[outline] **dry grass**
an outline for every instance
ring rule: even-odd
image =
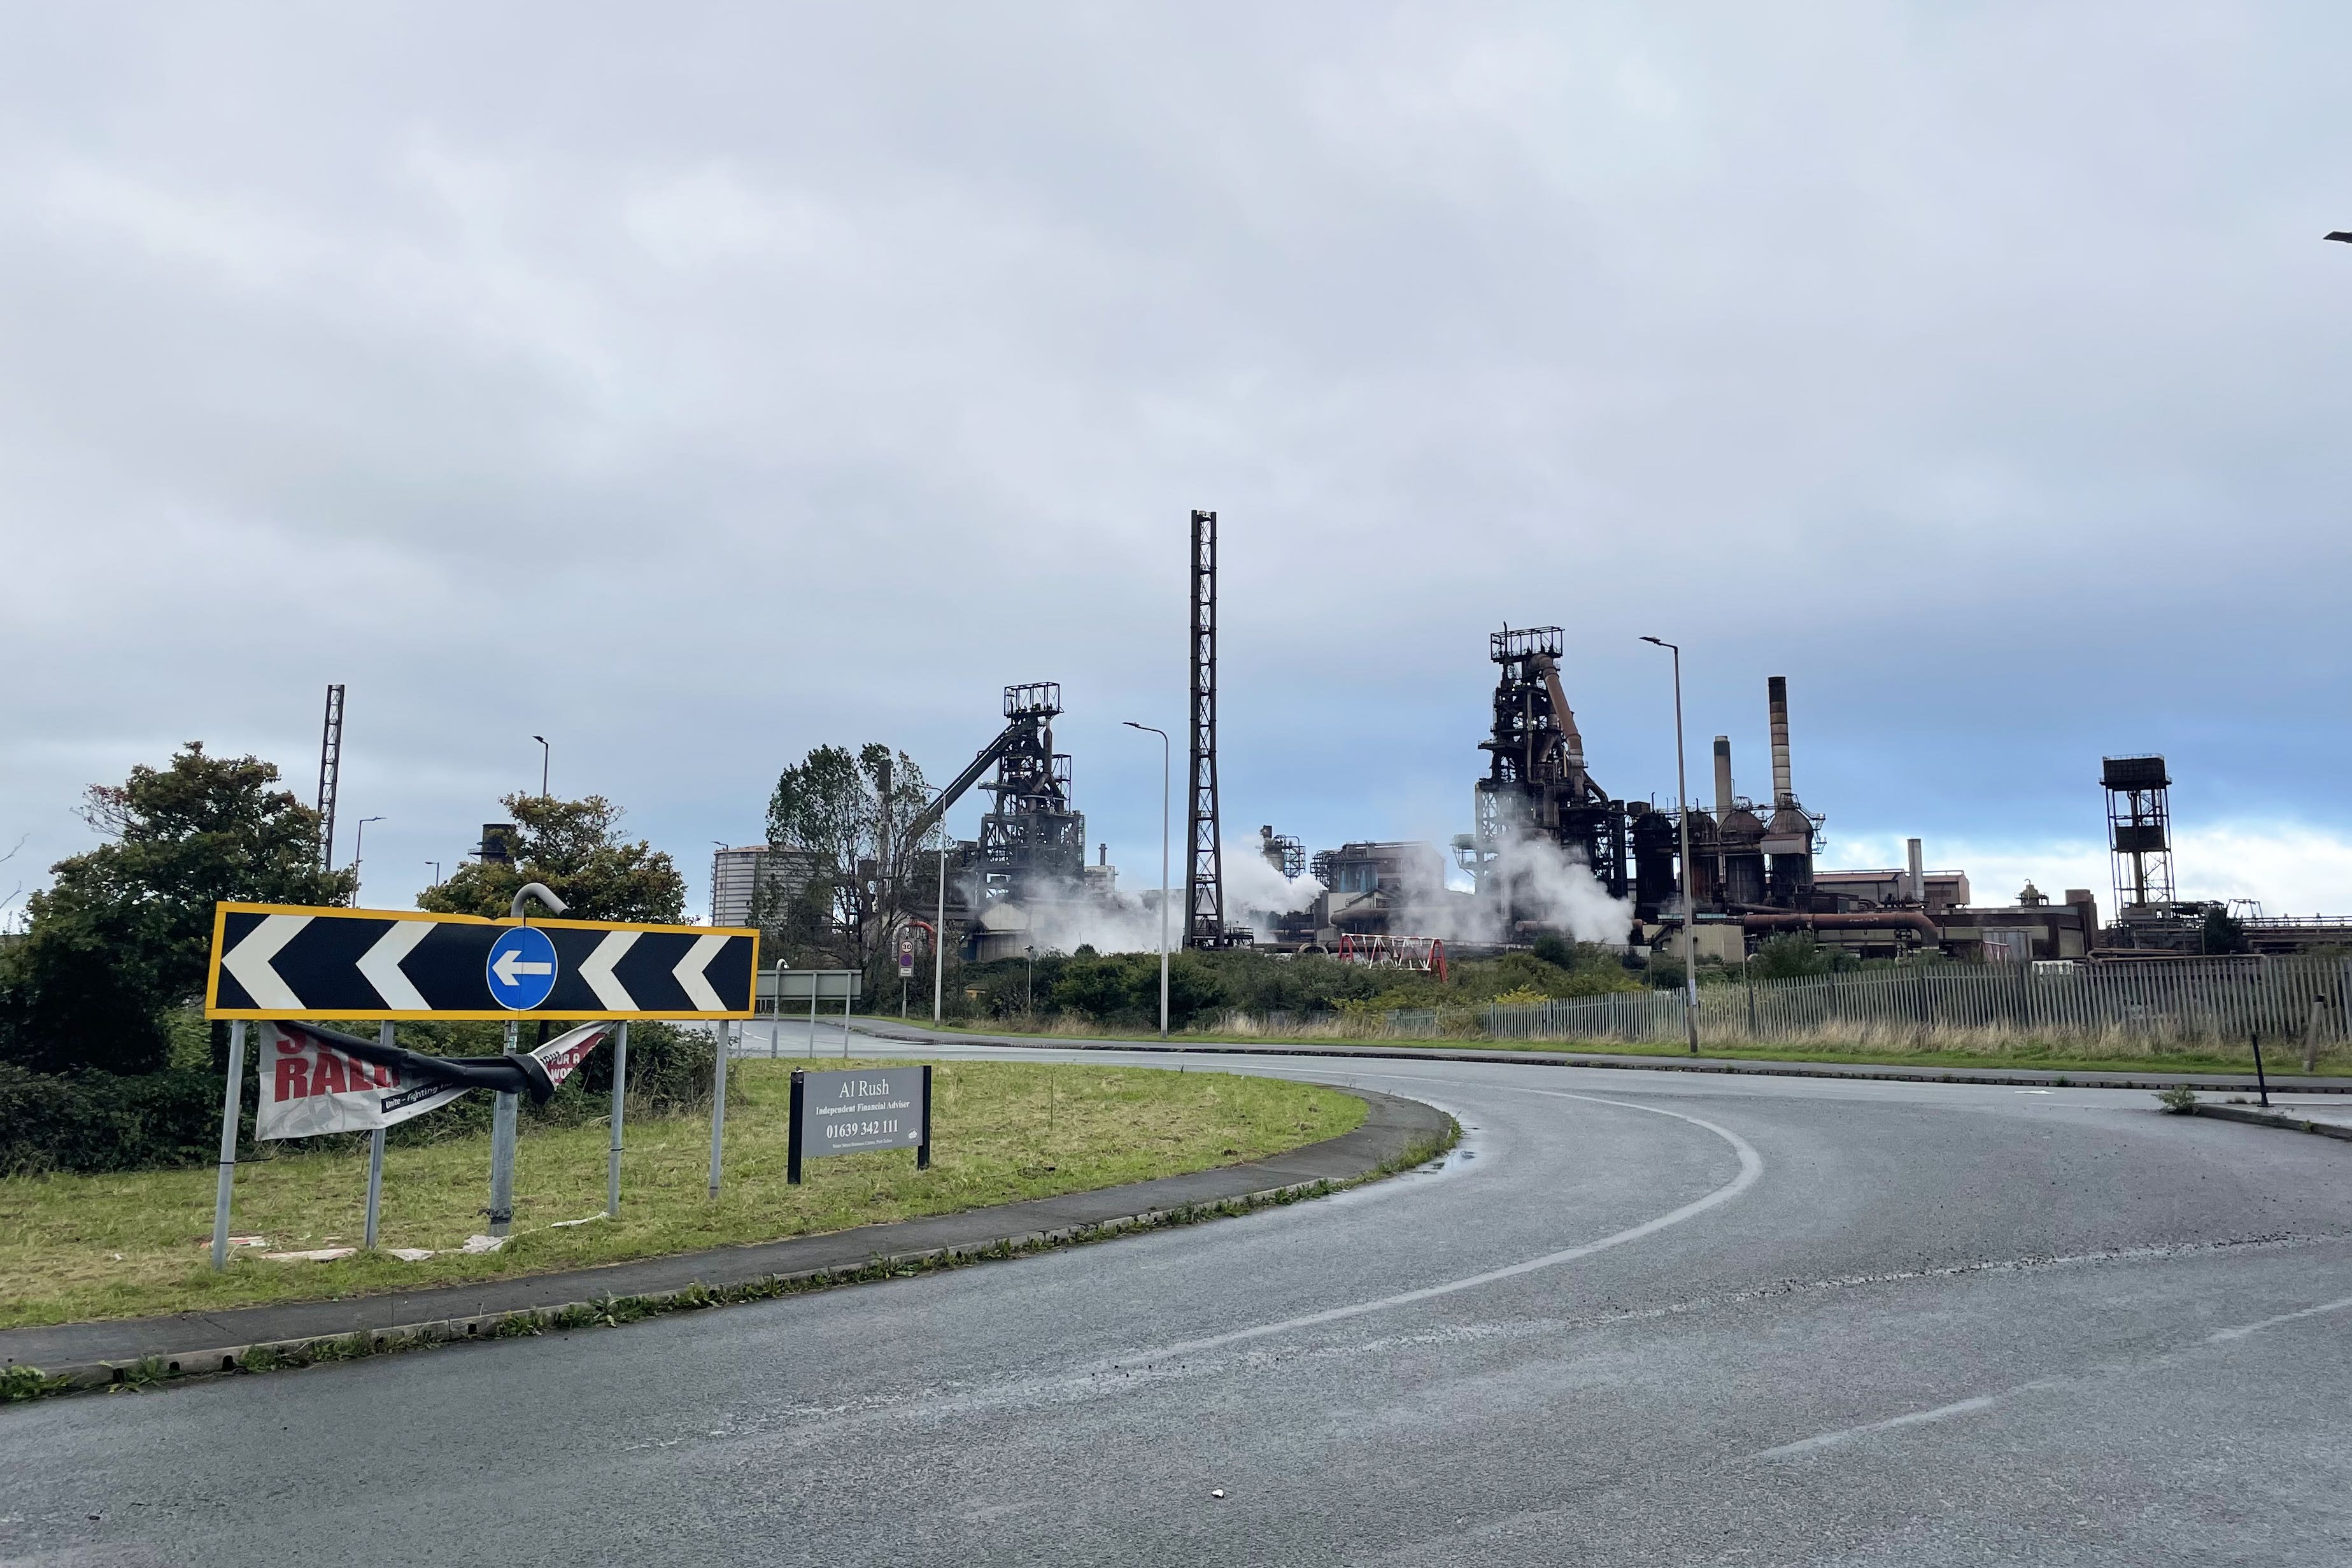
[[[247,1252],[221,1275],[207,1267],[215,1174],[207,1169],[0,1178],[0,1327],[352,1295],[529,1273],[807,1234],[1098,1187],[1245,1161],[1344,1134],[1361,1123],[1363,1103],[1334,1091],[1273,1079],[1213,1073],[1014,1063],[940,1063],[935,1072],[933,1168],[917,1173],[911,1153],[874,1153],[808,1161],[802,1187],[784,1183],[790,1062],[739,1061],[726,1126],[726,1179],[719,1201],[708,1200],[709,1122],[684,1118],[629,1124],[620,1218],[557,1228],[553,1223],[601,1214],[604,1204],[606,1126],[527,1130],[517,1153],[515,1237],[500,1253],[404,1262],[380,1253],[320,1263],[271,1263]],[[363,1153],[271,1157],[239,1166],[232,1228],[288,1250],[357,1244],[362,1236],[366,1166]],[[384,1247],[453,1249],[481,1228],[488,1179],[486,1135],[388,1151],[380,1239]]]
[[[1835,1063],[2084,1071],[2252,1073],[2254,1060],[2251,1041],[2109,1030],[2068,1033],[1854,1023],[1819,1026],[1801,1039],[1752,1038],[1740,1030],[1703,1029],[1701,1049],[1706,1054],[1743,1060],[1779,1060]],[[1482,1033],[1478,1011],[1465,1009],[1439,1014],[1437,1035],[1417,1038],[1393,1036],[1382,1014],[1339,1014],[1278,1023],[1239,1013],[1224,1016],[1213,1028],[1180,1036],[1188,1043],[1349,1040],[1396,1046],[1471,1046],[1491,1050],[1645,1055],[1685,1054],[1682,1040],[1630,1040],[1590,1036],[1489,1037]],[[2299,1074],[2305,1071],[2301,1039],[2265,1038],[2263,1065],[2273,1074]],[[2324,1075],[2352,1076],[2352,1045],[2326,1041],[2315,1051],[2314,1071]],[[1148,1040],[1157,1034],[1080,1025],[1060,1019],[1051,1037]],[[1018,1020],[1008,1020],[992,1032],[1045,1032],[1018,1030]]]

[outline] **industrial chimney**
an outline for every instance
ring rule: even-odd
[[[1768,679],[1774,799],[1774,808],[1761,848],[1769,858],[1768,901],[1785,909],[1808,910],[1811,907],[1813,873],[1811,861],[1812,838],[1817,823],[1803,812],[1794,791],[1790,775],[1786,677],[1774,674]]]
[[[1924,876],[1924,862],[1922,841],[1915,837],[1907,840],[1908,899],[1924,904],[1926,898]]]
[[[1786,676],[1774,675],[1768,678],[1774,801],[1776,810],[1796,805],[1790,769]]]
[[[1726,821],[1733,808],[1733,782],[1729,741],[1727,736],[1718,736],[1714,738],[1715,814],[1718,823]]]

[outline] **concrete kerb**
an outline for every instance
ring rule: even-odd
[[[1424,1164],[1452,1149],[1460,1134],[1453,1118],[1422,1103],[1366,1090],[1330,1085],[1362,1100],[1370,1109],[1364,1124],[1349,1134],[1261,1160],[1120,1186],[872,1227],[862,1260],[776,1269],[796,1249],[837,1251],[861,1231],[838,1232],[485,1284],[525,1286],[559,1299],[520,1307],[457,1313],[399,1313],[403,1320],[321,1333],[269,1334],[268,1322],[321,1309],[362,1310],[390,1298],[361,1297],[336,1302],[297,1302],[172,1317],[0,1331],[0,1386],[8,1401],[97,1389],[142,1390],[173,1379],[275,1370],[401,1351],[619,1324],[668,1312],[760,1300],[1014,1257],[1248,1213],[1322,1197]],[[688,1282],[617,1293],[610,1287],[649,1267],[693,1271]],[[1075,1207],[1097,1211],[1059,1225],[1005,1228],[1004,1218]],[[890,1248],[890,1235],[946,1228],[972,1233],[940,1245]],[[70,1336],[88,1347],[81,1355],[36,1362],[41,1342]],[[478,1284],[421,1291],[402,1299],[424,1307],[434,1299],[481,1293]],[[1201,1189],[1181,1202],[1151,1202],[1188,1188]]]
[[[2188,1113],[2252,1124],[2316,1134],[2352,1142],[2352,1126],[2298,1117],[2286,1111],[2249,1106],[2200,1103],[2186,1107]]]
[[[861,1023],[858,1032],[899,1043],[926,1044],[958,1042],[979,1046],[1038,1050],[1110,1051],[1181,1054],[1254,1055],[1436,1061],[1667,1072],[1798,1077],[1998,1086],[2103,1088],[2157,1091],[2181,1086],[2214,1092],[2256,1091],[2256,1077],[2206,1073],[2119,1072],[2084,1070],[1986,1069],[1836,1063],[1726,1058],[1645,1056],[1407,1046],[1334,1045],[1301,1041],[1230,1042],[1097,1040],[986,1035]],[[2273,1075],[2268,1081],[2272,1092],[2352,1094],[2352,1080]]]

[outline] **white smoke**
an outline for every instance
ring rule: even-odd
[[[1116,892],[1106,894],[1092,892],[1066,902],[1042,903],[1024,906],[1031,924],[1031,938],[1040,952],[1075,953],[1080,946],[1089,946],[1100,954],[1159,952],[1161,940],[1161,926],[1156,887],[1139,897]],[[1172,889],[1165,938],[1171,951],[1183,946],[1182,893]]]
[[[1514,832],[1505,839],[1488,872],[1489,894],[1480,898],[1444,890],[1419,890],[1405,903],[1402,923],[1391,927],[1410,935],[1437,936],[1450,942],[1502,943],[1522,940],[1518,933],[1506,928],[1506,902],[1492,890],[1510,888],[1517,919],[1549,925],[1575,941],[1622,944],[1627,939],[1633,915],[1632,900],[1612,898],[1579,853],[1548,838]]]
[[[1233,924],[1248,924],[1251,915],[1292,913],[1308,908],[1325,890],[1323,884],[1309,873],[1289,878],[1266,859],[1259,845],[1227,841],[1222,845],[1225,908]]]
[[[1136,894],[1091,888],[1066,901],[1043,902],[1024,907],[1030,925],[1028,938],[1041,952],[1074,953],[1083,945],[1099,953],[1158,953],[1162,937],[1156,887]],[[1323,891],[1322,884],[1309,874],[1289,879],[1266,861],[1257,845],[1228,842],[1223,845],[1224,904],[1228,924],[1247,925],[1254,916],[1306,910]],[[1181,885],[1171,890],[1167,940],[1171,950],[1183,946],[1185,903]]]

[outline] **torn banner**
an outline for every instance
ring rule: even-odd
[[[436,1058],[306,1025],[261,1023],[260,1098],[255,1135],[259,1141],[390,1127],[448,1103],[473,1087],[525,1094],[542,1103],[614,1026],[601,1021],[570,1030],[530,1052],[489,1058]]]

